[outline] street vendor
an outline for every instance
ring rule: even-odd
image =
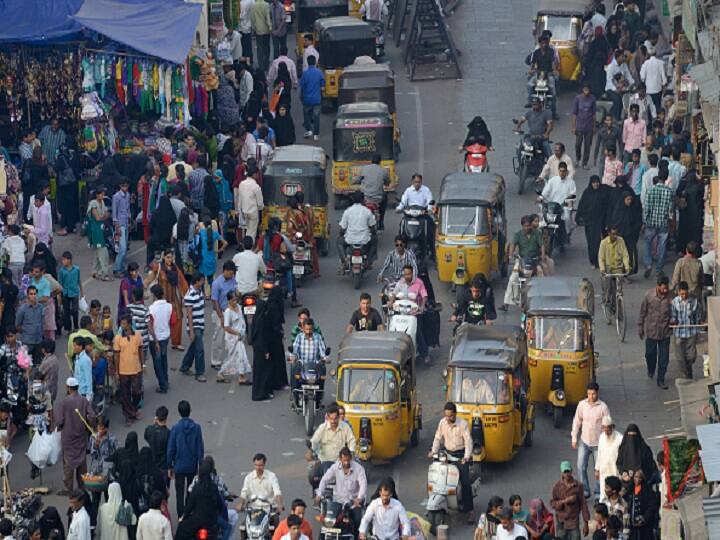
[[[61,496],[66,496],[73,491],[73,477],[76,478],[78,489],[83,487],[82,475],[87,473],[86,455],[89,425],[94,421],[94,414],[89,402],[78,394],[79,382],[73,377],[69,377],[66,382],[67,395],[57,408],[56,424],[61,433],[61,445],[63,461],[64,490],[57,494]]]

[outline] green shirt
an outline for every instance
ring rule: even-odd
[[[265,35],[270,34],[272,28],[272,24],[269,7],[268,3],[263,0],[259,0],[254,3],[250,9],[250,19],[253,32],[257,35]]]
[[[91,338],[93,342],[94,349],[101,353],[105,352],[107,349],[100,341],[96,335],[86,329],[81,329],[71,334],[68,338],[67,351],[67,355],[68,359],[72,359],[74,355],[73,346],[73,341],[75,337]]]
[[[542,235],[538,229],[532,231],[528,236],[521,230],[515,233],[513,240],[513,243],[518,249],[521,258],[532,257],[540,257],[543,244],[543,240]]]

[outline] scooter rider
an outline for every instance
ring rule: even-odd
[[[394,484],[391,479],[384,479],[378,487],[379,496],[369,504],[361,521],[359,529],[359,540],[367,540],[367,530],[372,522],[373,528],[373,535],[380,540],[408,540],[411,533],[410,523],[404,507],[398,500],[392,497],[394,490]]]
[[[567,200],[575,196],[577,191],[575,181],[569,173],[567,164],[561,161],[558,166],[558,175],[551,178],[543,188],[541,196],[546,202],[554,202],[563,206],[563,215],[558,229],[561,251],[567,243],[569,229],[570,211],[566,204]]]
[[[517,231],[514,236],[512,242],[508,244],[506,257],[509,264],[517,254],[522,259],[538,258],[537,275],[543,275],[540,262],[545,260],[545,248],[543,238],[541,233],[538,229],[533,229],[533,216],[527,215],[521,218],[521,230]],[[499,308],[506,312],[509,305],[515,305],[517,301],[513,292],[520,287],[520,279],[519,274],[514,268],[509,279],[504,298],[504,304]]]
[[[247,474],[244,480],[239,501],[236,507],[236,511],[242,511],[246,504],[254,497],[262,498],[271,502],[277,506],[277,511],[282,513],[284,510],[282,495],[277,477],[274,473],[265,468],[267,460],[266,456],[261,453],[256,453],[253,459],[254,470]]]
[[[374,154],[371,163],[363,166],[360,170],[358,176],[352,179],[352,183],[360,183],[362,194],[363,192],[365,204],[372,204],[378,207],[378,222],[377,227],[380,231],[384,230],[384,219],[387,203],[387,195],[383,187],[390,184],[390,179],[388,170],[380,165],[381,161],[381,154]]]
[[[469,289],[465,291],[462,299],[457,305],[453,314],[450,319],[450,322],[458,322],[458,320],[472,324],[488,324],[497,317],[494,304],[494,297],[492,289],[489,285],[484,274],[478,273],[472,279]],[[482,304],[483,308],[480,313],[473,309],[471,304]]]
[[[415,275],[415,271],[412,266],[406,265],[403,269],[403,279],[398,282],[388,300],[388,305],[392,305],[398,293],[403,293],[407,299],[410,293],[415,293],[415,301],[418,307],[417,316],[418,320],[416,337],[417,343],[417,360],[419,361],[427,358],[428,352],[428,347],[422,329],[422,318],[424,309],[428,294],[423,281]]]
[[[400,212],[405,208],[411,206],[418,206],[426,210],[425,214],[420,217],[426,221],[426,230],[428,243],[430,250],[429,254],[431,259],[435,259],[435,223],[431,216],[433,209],[432,204],[434,201],[431,190],[427,186],[423,185],[423,178],[421,174],[415,173],[411,179],[411,186],[404,191],[399,204],[396,208],[396,212]]]
[[[461,501],[462,506],[459,511],[468,513],[467,522],[474,523],[474,505],[469,468],[469,462],[471,458],[473,444],[468,424],[463,418],[457,418],[457,408],[453,402],[447,402],[444,407],[444,418],[440,420],[433,441],[432,449],[428,455],[430,458],[437,453],[442,445],[449,454],[462,460],[457,464],[460,473]]]
[[[402,235],[395,235],[395,248],[388,253],[378,274],[377,281],[380,284],[385,277],[391,283],[395,283],[402,279],[402,269],[408,265],[412,266],[414,270],[414,275],[418,276],[417,262],[414,253],[407,249],[407,239]]]
[[[358,191],[351,194],[352,205],[344,211],[338,228],[337,248],[340,260],[339,275],[343,275],[347,269],[347,246],[362,245],[368,254],[369,268],[376,257],[376,238],[375,234],[376,222],[374,214],[363,203],[363,193]]]
[[[549,138],[554,126],[552,115],[548,110],[541,107],[540,101],[536,96],[531,99],[531,109],[528,111],[519,119],[515,129],[519,131],[524,123],[528,123],[529,134],[532,138],[534,142],[539,142],[542,144],[543,152],[546,158],[551,155],[551,151]]]
[[[356,440],[351,427],[346,422],[341,422],[338,408],[336,404],[331,404],[326,411],[326,421],[317,428],[310,441],[312,453],[316,454],[319,461],[313,468],[311,472],[311,483],[313,490],[317,489],[320,480],[324,473],[336,461],[341,449],[346,447],[354,454],[356,446]],[[307,457],[311,459],[312,455]]]
[[[315,501],[318,505],[322,496],[329,483],[334,485],[333,500],[345,505],[350,504],[352,508],[350,515],[354,531],[358,530],[362,516],[362,509],[365,502],[367,490],[367,482],[365,470],[359,463],[353,460],[353,454],[346,446],[339,451],[339,459],[323,475],[316,493]]]
[[[529,59],[530,69],[528,73],[529,77],[528,82],[528,99],[530,100],[534,91],[539,72],[544,72],[547,78],[550,92],[552,97],[551,104],[553,119],[558,119],[556,112],[556,82],[558,74],[559,62],[554,49],[549,45],[550,41],[550,36],[543,32],[538,41],[538,47],[531,54]]]
[[[315,331],[315,324],[313,318],[308,318],[302,321],[302,333],[299,333],[295,338],[292,349],[296,360],[292,363],[291,372],[292,388],[294,397],[293,402],[295,406],[299,406],[296,389],[300,387],[301,381],[300,376],[303,365],[317,363],[320,377],[320,392],[317,396],[321,403],[324,390],[325,377],[326,347],[322,334]]]

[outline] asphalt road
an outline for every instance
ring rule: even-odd
[[[524,58],[532,47],[531,22],[536,2],[476,0],[463,3],[448,21],[462,56],[463,79],[412,83],[406,78],[401,54],[395,50],[387,51],[397,76],[398,109],[403,151],[398,166],[401,190],[408,186],[411,173],[420,172],[436,194],[443,175],[460,167],[461,157],[457,150],[465,135],[465,125],[478,113],[485,118],[493,135],[496,151],[488,155],[492,170],[503,175],[508,185],[507,208],[510,235],[519,227],[519,217],[536,209],[534,194],[516,195],[517,180],[511,169],[516,138],[511,132],[511,118],[524,112],[525,93]],[[288,393],[279,393],[272,402],[252,403],[249,388],[215,383],[210,372],[210,381],[204,384],[170,371],[171,394],[163,396],[154,393],[154,374],[148,365],[143,419],[134,426],[141,433],[156,407],[164,403],[171,411],[170,423],[177,421],[176,402],[187,398],[193,405],[193,417],[203,428],[206,452],[214,456],[219,470],[230,487],[239,493],[243,476],[252,469],[251,456],[260,450],[269,456],[268,468],[277,474],[287,503],[295,497],[309,498],[302,418],[289,410]],[[625,289],[629,313],[628,343],[620,345],[613,329],[599,319],[596,324],[596,348],[600,353],[599,381],[602,395],[621,430],[631,421],[637,422],[646,438],[658,436],[679,424],[679,413],[663,403],[676,398],[675,390],[661,391],[645,377],[642,345],[634,331],[641,296],[653,283],[638,278]],[[533,496],[549,500],[550,489],[559,476],[559,462],[563,459],[575,460],[569,438],[571,418],[567,415],[562,429],[554,429],[549,418],[539,410],[533,449],[523,449],[511,463],[487,466],[475,507],[481,511],[492,494],[506,498],[518,492],[527,504]],[[424,414],[420,445],[386,466],[376,468],[374,478],[391,474],[406,507],[422,514],[426,490],[427,453],[444,403],[441,372],[447,360],[452,328],[447,322],[451,297],[448,287],[435,281],[436,293],[445,306],[441,348],[432,350],[432,365],[418,367],[418,393]],[[321,261],[322,277],[300,290],[300,299],[321,325],[329,345],[336,351],[351,311],[356,307],[358,296],[349,279],[336,276],[336,258],[332,255]],[[599,292],[598,276],[587,260],[584,236],[578,229],[567,252],[555,260],[558,275],[592,277]],[[11,465],[12,488],[39,485],[39,481],[30,482],[26,457],[27,440],[23,435],[12,445],[16,456]],[[54,252],[72,249],[85,277],[89,277],[92,260],[84,238],[58,238]],[[571,145],[568,113],[574,89],[562,89],[558,109],[562,117],[553,133],[553,139]],[[107,284],[90,280],[85,283],[86,296],[116,307],[118,281]],[[400,219],[390,211],[378,253],[387,254]],[[62,472],[57,465],[45,471],[43,482],[55,491],[61,489]],[[332,115],[322,116],[320,144],[330,152]],[[120,407],[111,407],[112,431],[122,440],[125,434]],[[451,528],[454,537],[471,538],[472,528],[457,521]],[[519,312],[512,309],[506,314],[500,313],[499,322],[518,324]],[[130,248],[133,260],[144,261],[144,246],[135,241]],[[590,172],[580,170],[576,178],[579,192],[586,187]],[[376,298],[380,288],[369,278],[364,287]],[[505,282],[496,281],[496,302],[501,303]],[[177,367],[182,357],[175,351],[170,353],[170,366]],[[45,501],[65,509],[65,502],[51,495]],[[295,321],[294,311],[287,307],[287,327]],[[672,360],[668,381],[678,373]],[[339,212],[333,212],[333,226],[339,219]],[[64,350],[64,338],[58,341],[58,350]],[[301,118],[296,118],[297,130],[301,134]],[[327,403],[334,392],[331,383]]]

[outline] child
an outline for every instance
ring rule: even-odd
[[[524,526],[527,520],[528,516],[528,512],[522,509],[522,500],[520,495],[511,495],[509,499],[509,503],[511,508],[513,512],[513,521],[523,526]]]
[[[92,368],[93,388],[93,393],[104,393],[107,378],[108,362],[106,354],[97,354],[94,359]],[[108,342],[112,343],[112,336],[111,332],[105,332],[102,337],[104,343]]]
[[[107,331],[112,331],[113,327],[112,314],[110,306],[106,305],[102,309],[102,322],[101,327],[103,333]]]
[[[12,273],[12,278],[15,285],[20,286],[25,264],[25,255],[27,248],[25,241],[20,235],[20,227],[16,225],[9,225],[8,230],[9,234],[2,243],[1,252],[8,257],[8,267]]]
[[[107,331],[102,334],[101,339],[104,349],[102,352],[98,351],[98,355],[105,359],[106,373],[112,361],[112,356],[114,333],[111,331]],[[107,384],[108,388],[105,388],[105,395],[114,403],[115,390],[114,379],[104,376],[103,379]],[[111,368],[110,372],[112,375],[113,371]]]
[[[74,378],[78,381],[79,385],[78,393],[92,403],[92,363],[91,359],[93,340],[77,337],[73,339],[73,349],[75,356],[75,361],[73,373]],[[90,351],[90,356],[88,353],[88,348]]]
[[[73,264],[73,257],[71,252],[66,251],[62,254],[61,261],[62,265],[58,273],[58,280],[62,289],[63,328],[68,332],[75,331],[79,328],[78,323],[78,312],[79,300],[83,293],[79,267]]]
[[[52,340],[44,340],[41,344],[40,349],[42,356],[42,360],[39,367],[43,382],[45,386],[49,391],[52,398],[53,402],[57,399],[59,362],[55,354],[56,343]]]
[[[90,303],[90,308],[89,315],[92,321],[91,327],[91,331],[97,336],[101,336],[103,332],[102,327],[102,318],[101,305],[98,299],[93,299]]]
[[[148,315],[148,308],[143,303],[143,297],[144,293],[142,287],[136,287],[132,292],[132,303],[127,305],[127,313],[131,314],[133,328],[142,335],[143,349],[141,359],[142,366],[145,367],[146,361],[146,355],[149,348]]]

